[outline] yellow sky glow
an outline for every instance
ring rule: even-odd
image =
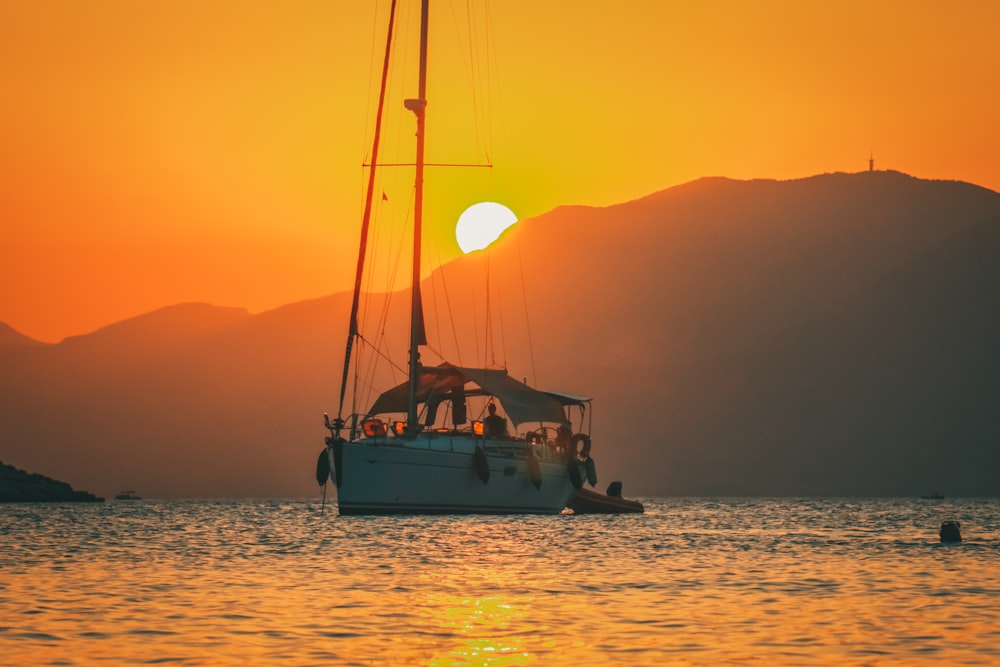
[[[260,310],[349,288],[353,273],[378,70],[387,2],[240,1],[144,3],[125,0],[0,2],[0,222],[0,320],[33,337],[51,342],[173,303],[196,300]],[[487,3],[473,2],[473,17],[458,3],[432,1],[428,129],[428,160],[494,163],[494,169],[434,169],[428,174],[426,270],[459,254],[453,230],[459,213],[475,201],[501,201],[525,218],[564,204],[609,205],[704,176],[792,178],[833,171],[861,171],[873,150],[877,168],[897,169],[923,178],[959,179],[1000,190],[1000,95],[995,84],[1000,58],[994,39],[1000,8],[995,2],[700,2],[557,3],[516,0]],[[416,4],[401,0],[400,36],[387,110],[383,160],[412,161],[412,115],[401,109],[401,98],[415,96]],[[405,217],[411,208],[412,172],[398,167],[380,179],[379,218]],[[472,25],[475,40],[459,35]]]

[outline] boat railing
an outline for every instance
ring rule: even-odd
[[[365,418],[359,424],[359,436],[366,440],[371,440],[373,444],[401,446],[424,449],[441,449],[442,439],[448,442],[446,451],[456,451],[456,443],[475,440],[481,443],[488,453],[514,458],[525,458],[532,453],[545,463],[561,463],[566,457],[565,446],[560,446],[554,437],[555,429],[545,427],[515,435],[497,438],[484,436],[479,428],[472,427],[464,429],[443,427],[422,427],[417,437],[408,434],[407,422],[402,420],[391,420],[387,422],[377,418]]]

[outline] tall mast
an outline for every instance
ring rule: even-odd
[[[358,317],[360,294],[373,201],[380,136],[392,40],[396,4],[396,0],[391,1],[389,20],[380,86],[379,100],[376,114],[370,167],[363,218],[349,326],[340,392],[338,415],[336,422],[338,433],[343,424],[342,416],[353,345],[359,330]]]
[[[408,401],[407,423],[409,432],[415,433],[417,428],[417,388],[420,375],[418,346],[426,343],[420,291],[424,161],[426,94],[428,19],[429,0],[421,0],[421,23],[418,98],[405,100],[404,106],[415,114],[417,123],[416,142],[416,154],[412,276],[411,287],[411,300]]]

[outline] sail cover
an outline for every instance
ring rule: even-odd
[[[438,402],[446,399],[446,394],[456,387],[471,383],[478,386],[483,393],[494,396],[500,402],[508,417],[515,426],[528,422],[544,422],[569,424],[563,409],[564,405],[581,404],[589,400],[585,398],[539,391],[510,377],[506,370],[464,368],[445,363],[435,367],[422,367],[417,388],[417,403]],[[407,411],[408,383],[403,383],[383,393],[375,402],[369,411],[369,415]]]

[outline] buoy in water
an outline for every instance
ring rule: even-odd
[[[940,541],[944,543],[951,542],[961,542],[962,538],[960,530],[960,521],[946,521],[942,523],[940,530]]]

